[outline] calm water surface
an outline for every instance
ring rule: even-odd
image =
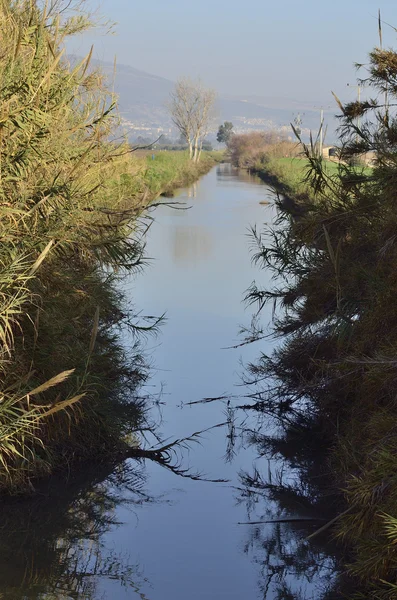
[[[259,204],[272,194],[258,179],[232,169],[229,165],[220,165],[176,198],[192,208],[178,211],[166,205],[158,208],[148,235],[147,254],[152,259],[145,272],[124,284],[132,302],[146,314],[159,315],[166,311],[168,317],[158,337],[148,341],[148,354],[153,366],[153,375],[144,391],[159,401],[152,401],[151,419],[156,422],[162,439],[175,440],[232,419],[232,424],[210,430],[200,436],[200,444],[191,443],[180,454],[180,468],[209,479],[227,479],[224,483],[197,481],[177,475],[156,463],[131,461],[122,468],[107,467],[85,475],[68,486],[54,482],[54,490],[22,508],[9,509],[0,522],[2,537],[0,544],[0,598],[80,598],[122,600],[133,598],[152,600],[253,600],[259,598],[338,598],[325,588],[333,585],[336,567],[334,551],[318,541],[312,547],[305,539],[320,523],[246,525],[238,523],[279,517],[307,515],[307,507],[277,502],[276,497],[254,489],[243,476],[259,471],[265,479],[281,483],[295,480],[291,460],[285,468],[279,457],[259,456],[260,448],[252,439],[252,431],[268,434],[274,425],[233,407],[242,404],[241,397],[248,392],[241,383],[244,363],[257,359],[259,351],[271,351],[272,341],[226,350],[238,341],[239,326],[249,325],[250,317],[242,302],[244,292],[258,276],[263,284],[268,276],[251,265],[249,226],[274,220],[274,206]],[[198,404],[188,403],[225,395],[225,400]]]

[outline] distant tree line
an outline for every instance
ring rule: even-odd
[[[181,135],[178,139],[172,138],[162,134],[157,140],[152,137],[154,136],[142,136],[140,135],[130,141],[133,147],[149,147],[156,149],[178,151],[184,151],[188,149],[188,145]],[[210,140],[205,139],[202,143],[202,150],[207,151],[212,151],[213,147]]]

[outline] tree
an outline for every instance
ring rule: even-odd
[[[185,147],[187,142],[185,136],[182,134],[180,134],[179,138],[177,140],[177,144],[181,146]]]
[[[190,158],[195,162],[199,161],[204,140],[209,131],[215,99],[215,92],[211,89],[204,88],[201,82],[195,82],[187,78],[183,78],[177,81],[174,91],[171,94],[171,99],[168,107],[173,122],[188,145]]]
[[[219,129],[217,135],[217,141],[220,143],[228,144],[232,135],[234,135],[233,127],[233,123],[225,121],[224,124],[219,126]]]

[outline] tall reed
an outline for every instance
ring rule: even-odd
[[[342,105],[339,101],[341,125],[340,141],[341,162],[336,170],[330,171],[313,146],[304,146],[308,167],[305,180],[310,192],[291,193],[278,198],[279,220],[273,231],[252,232],[257,248],[255,259],[262,267],[272,269],[277,281],[274,289],[264,289],[256,282],[247,293],[247,300],[261,308],[267,300],[279,305],[274,331],[284,342],[271,357],[263,356],[251,369],[252,379],[258,382],[267,376],[276,378],[277,385],[262,393],[256,408],[271,412],[290,426],[321,426],[319,440],[332,448],[327,468],[331,467],[337,485],[345,497],[347,508],[340,519],[336,534],[350,544],[353,557],[348,569],[357,579],[358,598],[397,598],[396,576],[397,556],[397,483],[395,463],[396,450],[397,312],[395,299],[397,292],[396,198],[397,192],[397,122],[395,109],[397,66],[397,53],[377,47],[371,54],[366,81],[376,99]],[[375,153],[373,170],[348,166],[368,152]]]
[[[131,269],[140,265],[142,251],[139,219],[145,203],[145,184],[142,177],[143,167],[134,163],[125,144],[109,141],[109,135],[119,122],[114,112],[115,98],[107,91],[100,74],[90,68],[90,55],[76,65],[69,64],[64,54],[65,40],[90,26],[88,19],[68,11],[68,2],[42,3],[29,0],[3,0],[0,4],[0,233],[2,241],[0,261],[0,488],[19,489],[29,486],[32,478],[77,459],[99,454],[118,444],[127,421],[138,416],[137,405],[130,402],[136,386],[146,375],[138,349],[132,349],[130,361],[118,341],[117,328],[122,323],[133,325],[130,308],[126,308],[114,284],[116,275],[110,275],[112,269]],[[127,187],[123,184],[123,173],[128,173],[133,180]]]

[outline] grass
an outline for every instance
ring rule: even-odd
[[[160,152],[154,152],[155,159],[153,161],[150,155],[146,156],[146,165],[145,180],[152,194],[172,194],[175,189],[185,186],[191,183],[207,171],[217,162],[221,161],[223,157],[223,152],[203,152],[202,157],[199,163],[194,163],[190,160],[187,152],[171,151],[162,151]]]
[[[286,157],[274,159],[275,164],[290,171],[296,172],[297,178],[305,174],[310,165],[309,161],[305,158],[301,157],[294,157],[290,158]],[[327,161],[323,164],[326,170],[330,175],[336,174],[338,171],[338,163],[331,161]]]
[[[258,174],[264,178],[270,178],[274,183],[278,184],[294,193],[299,193],[306,194],[310,193],[311,187],[307,182],[306,178],[311,168],[311,163],[306,157],[285,157],[271,158],[262,163],[258,163],[254,169]],[[339,177],[340,167],[339,163],[333,161],[323,160],[323,170],[331,177]],[[373,172],[371,167],[357,167],[352,170],[365,175],[369,175]]]
[[[118,292],[118,278],[142,266],[146,207],[160,194],[190,181],[212,166],[215,159],[206,155],[199,166],[193,167],[184,154],[168,153],[151,162],[144,156],[135,156],[126,143],[111,141],[111,134],[120,121],[115,110],[116,100],[103,85],[101,73],[90,70],[90,55],[73,67],[62,56],[67,38],[86,29],[90,25],[84,15],[68,17],[67,6],[55,3],[48,12],[45,4],[29,0],[6,0],[0,4],[0,40],[3,50],[0,57],[1,99],[0,160],[0,231],[2,242],[0,250],[0,492],[28,491],[38,477],[74,467],[78,461],[108,459],[109,454],[121,452],[132,429],[139,429],[145,417],[143,404],[139,399],[139,387],[146,380],[147,370],[140,345],[140,327],[131,304]],[[121,343],[121,331],[129,330],[132,336],[129,351]],[[149,323],[145,319],[142,330],[147,331]]]

